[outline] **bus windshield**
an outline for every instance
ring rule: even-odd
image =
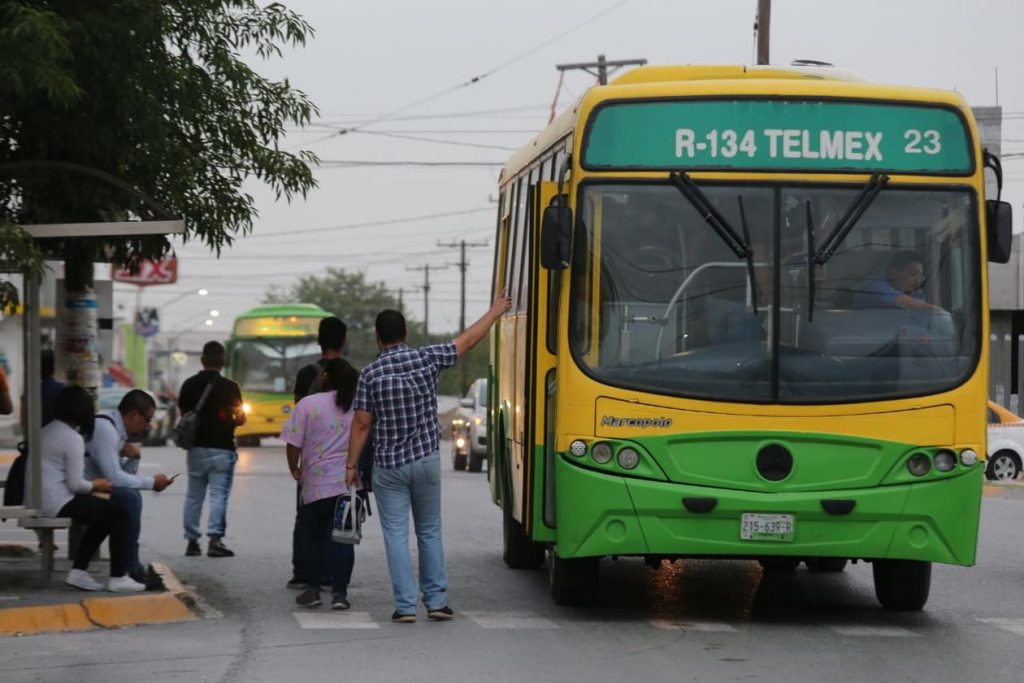
[[[320,349],[313,339],[279,338],[238,338],[235,343],[232,361],[234,365],[233,376],[245,392],[261,392],[284,393],[291,390],[293,381],[300,368],[319,359]]]
[[[602,182],[583,185],[573,247],[570,342],[576,362],[593,378],[617,386],[663,394],[739,402],[821,403],[878,400],[928,394],[952,388],[968,378],[979,360],[981,322],[977,211],[973,192],[965,189],[881,186],[856,220],[842,223],[865,193],[864,186],[699,183],[702,195],[748,244],[753,254],[742,259],[677,189],[670,184]]]

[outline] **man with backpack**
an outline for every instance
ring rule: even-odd
[[[183,418],[194,409],[198,417],[194,441],[187,450],[188,486],[184,510],[185,537],[188,541],[185,556],[201,556],[201,549],[199,545],[201,512],[208,487],[210,490],[210,510],[207,529],[209,541],[207,552],[208,557],[231,557],[235,554],[222,543],[226,528],[226,512],[237,456],[234,435],[235,428],[246,423],[240,387],[220,374],[227,363],[224,345],[212,340],[204,345],[201,358],[203,370],[185,381],[179,392],[179,409]]]
[[[303,366],[296,375],[293,392],[295,404],[308,395],[318,393],[322,390],[321,377],[327,361],[336,358],[341,358],[347,335],[347,325],[341,320],[333,315],[320,320],[318,330],[317,342],[321,349],[321,357],[318,361]],[[287,584],[287,588],[300,589],[306,588],[307,582],[306,572],[301,568],[301,532],[298,513],[301,505],[301,485],[296,483],[296,516],[293,531],[292,563],[293,567],[292,577]],[[312,586],[316,577],[309,577]]]
[[[142,498],[139,490],[162,491],[174,481],[163,473],[147,476],[138,474],[139,454],[138,448],[124,449],[129,437],[143,434],[149,427],[156,409],[155,401],[148,392],[138,389],[132,389],[123,396],[116,410],[98,413],[92,436],[86,443],[85,476],[87,480],[108,479],[114,486],[110,500],[128,513],[130,525],[130,551],[128,573],[133,579],[150,587],[151,583],[139,560],[139,540],[141,529]],[[131,453],[129,457],[122,456],[124,452]]]

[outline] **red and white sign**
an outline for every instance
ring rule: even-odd
[[[167,258],[159,261],[145,260],[141,263],[139,272],[134,274],[126,269],[116,269],[112,267],[111,276],[112,281],[134,284],[141,286],[172,284],[177,281],[178,266],[176,258]]]

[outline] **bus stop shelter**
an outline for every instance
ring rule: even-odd
[[[38,517],[39,513],[35,506],[41,497],[41,372],[40,283],[25,275],[23,285],[24,317],[23,321],[24,347],[24,390],[25,396],[23,421],[28,448],[26,469],[31,485],[22,506],[0,506],[0,518],[20,519]],[[81,223],[65,223],[26,225],[20,227],[34,239],[121,238],[144,236],[181,234],[185,232],[184,221],[174,219]],[[44,547],[44,572],[48,558],[52,564],[52,547]]]

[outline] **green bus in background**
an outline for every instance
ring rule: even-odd
[[[239,315],[234,321],[232,335],[227,344],[228,364],[224,374],[240,386],[248,419],[246,424],[236,429],[237,443],[241,446],[259,446],[261,436],[278,436],[293,407],[293,381],[299,369],[320,358],[320,349],[316,340],[320,320],[333,314],[314,304],[297,303],[259,306]]]

